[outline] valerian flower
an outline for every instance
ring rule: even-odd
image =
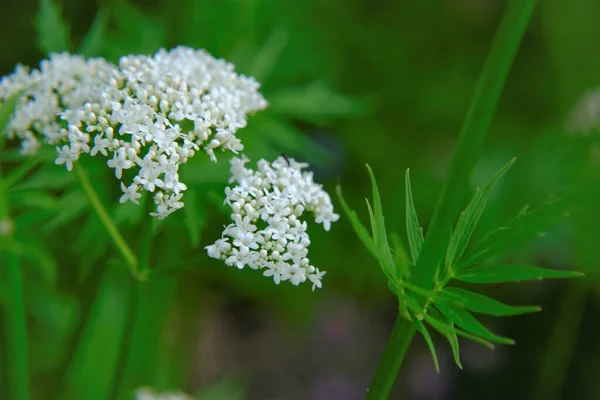
[[[205,152],[212,161],[216,161],[216,149],[227,150],[235,153],[244,149],[236,134],[237,130],[246,126],[248,114],[265,108],[267,103],[258,91],[259,85],[254,79],[236,74],[232,64],[214,58],[206,52],[178,46],[170,51],[160,50],[154,56],[136,55],[121,57],[118,67],[101,58],[89,59],[66,53],[51,55],[50,60],[43,60],[38,71],[18,66],[14,73],[0,80],[0,103],[17,94],[22,94],[7,129],[8,137],[21,139],[21,152],[25,155],[33,155],[43,142],[57,146],[56,164],[64,164],[69,172],[82,154],[107,157],[107,166],[113,169],[124,193],[120,200],[137,203],[141,190],[153,193],[157,211],[151,214],[163,218],[183,206],[182,195],[187,186],[179,180],[179,166],[185,163],[199,151]]]
[[[263,275],[272,278],[276,284],[286,280],[296,286],[307,281],[311,282],[313,290],[322,286],[321,280],[325,273],[311,265],[308,256],[309,236],[307,232],[307,222],[301,219],[307,213],[313,213],[316,223],[322,223],[325,230],[329,230],[331,223],[339,220],[339,215],[334,212],[330,197],[318,184],[314,183],[312,173],[303,171],[308,165],[281,157],[271,163],[260,159],[255,170],[244,167],[249,160],[244,157],[234,157],[231,161],[231,182],[236,184],[225,189],[226,197],[225,202],[232,210],[232,223],[225,227],[221,238],[211,245],[206,247],[207,253],[210,257],[223,260],[226,265],[241,268],[247,267],[263,270]]]

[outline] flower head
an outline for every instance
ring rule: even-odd
[[[203,151],[215,162],[217,149],[239,152],[244,147],[236,135],[237,130],[246,126],[247,114],[266,108],[266,102],[258,91],[259,85],[254,79],[236,74],[232,64],[214,58],[206,52],[178,46],[170,51],[160,50],[154,56],[136,55],[121,57],[118,67],[100,58],[86,60],[82,57],[65,53],[55,54],[41,63],[40,69],[31,71],[21,66],[0,81],[0,103],[15,94],[23,93],[7,129],[9,138],[18,137],[22,142],[21,149],[23,154],[34,154],[42,142],[58,146],[56,164],[64,164],[69,172],[82,154],[107,157],[107,166],[114,169],[115,177],[122,182],[123,195],[120,200],[137,202],[139,189],[152,193],[157,209],[153,214],[161,218],[182,207],[182,193],[187,186],[179,180],[179,166],[185,163],[199,151]]]
[[[209,257],[223,260],[226,265],[242,268],[247,267],[263,270],[263,276],[272,277],[276,284],[286,280],[296,286],[309,280],[313,285],[313,289],[322,287],[321,280],[325,272],[321,272],[310,264],[308,257],[308,248],[310,241],[307,231],[307,222],[301,219],[308,212],[314,214],[316,223],[322,223],[325,229],[329,230],[331,223],[339,220],[339,215],[334,213],[330,197],[318,184],[314,183],[312,173],[301,171],[308,165],[280,157],[272,163],[262,160],[258,162],[256,171],[245,167],[249,159],[234,157],[231,161],[232,182],[235,186],[226,188],[226,197],[225,202],[232,210],[232,223],[224,229],[222,238],[206,248]]]

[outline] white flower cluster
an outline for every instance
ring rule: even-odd
[[[199,150],[206,152],[212,161],[216,161],[215,149],[237,152],[243,149],[242,143],[235,135],[237,130],[246,126],[248,114],[266,107],[267,103],[258,91],[259,85],[254,79],[235,74],[233,65],[214,58],[205,51],[179,47],[169,51],[160,50],[153,56],[138,55],[122,57],[117,67],[102,59],[85,59],[79,56],[67,54],[55,54],[41,63],[40,70],[29,71],[20,65],[14,73],[0,80],[0,102],[4,102],[12,95],[23,93],[7,131],[9,136],[21,139],[22,154],[33,155],[43,142],[58,146],[56,164],[64,164],[69,171],[82,154],[101,155],[108,158],[107,165],[114,170],[116,178],[121,180],[122,196],[120,202],[130,201],[137,204],[143,190],[153,193],[157,209],[153,215],[163,218],[183,205],[181,199],[186,185],[179,181],[178,168]],[[124,177],[123,172],[130,169],[135,172]]]
[[[596,90],[588,92],[582,96],[571,110],[567,123],[567,128],[570,134],[588,134],[595,130],[600,130],[600,89],[596,89]]]
[[[308,248],[310,241],[307,231],[307,222],[300,219],[304,212],[314,212],[316,222],[323,224],[325,230],[329,231],[331,223],[339,220],[339,215],[334,213],[330,197],[318,184],[314,183],[312,173],[302,171],[307,165],[282,156],[272,163],[262,160],[258,162],[256,171],[246,168],[245,164],[249,159],[234,157],[231,161],[231,183],[236,182],[235,186],[226,188],[226,202],[232,209],[231,217],[233,222],[224,229],[222,238],[206,248],[208,255],[213,258],[222,259],[226,265],[241,269],[247,266],[251,268],[264,270],[263,275],[274,279],[276,285],[283,281],[290,281],[294,286],[307,281],[311,281],[313,290],[322,286],[321,279],[325,274],[310,264],[308,257]]]
[[[135,400],[193,400],[192,397],[182,392],[169,392],[157,393],[153,390],[149,388],[139,388],[135,393]]]

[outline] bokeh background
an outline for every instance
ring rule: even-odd
[[[505,3],[499,0],[299,0],[292,2],[272,0],[118,0],[96,1],[60,0],[75,49],[93,24],[101,24],[100,45],[92,54],[116,61],[119,56],[184,45],[205,49],[234,63],[238,72],[256,76],[271,107],[251,118],[248,127],[239,133],[252,160],[285,154],[310,162],[318,180],[331,192],[339,181],[349,202],[365,218],[364,198],[371,195],[365,163],[371,164],[379,181],[387,224],[404,235],[404,172],[410,166],[416,205],[425,228],[432,214],[460,126]],[[171,216],[154,243],[153,262],[177,270],[149,283],[141,314],[143,333],[133,345],[138,358],[130,381],[162,389],[180,389],[204,399],[363,399],[396,316],[396,303],[378,266],[361,245],[344,217],[327,233],[312,225],[311,261],[326,272],[323,290],[274,284],[255,271],[231,269],[205,255],[203,248],[218,238],[226,217],[220,204],[229,166],[224,160],[214,166],[199,156],[182,169],[189,188],[185,208]],[[589,201],[542,235],[505,260],[585,272],[589,277],[578,281],[548,281],[484,287],[483,292],[511,304],[541,304],[542,313],[502,319],[483,318],[496,332],[516,339],[517,346],[498,346],[494,352],[470,342],[461,342],[464,370],[457,369],[445,339],[436,335],[442,371],[437,374],[422,338],[414,341],[391,398],[406,399],[600,399],[599,285],[597,244],[599,218],[592,195]],[[46,162],[12,192],[22,241],[27,244],[26,289],[33,398],[44,400],[60,380],[73,399],[105,399],[123,330],[130,317],[127,310],[133,292],[131,280],[72,177],[62,168]],[[582,95],[600,85],[600,2],[590,0],[541,0],[510,74],[480,160],[472,178],[474,188],[512,157],[518,160],[495,192],[476,234],[504,223],[525,204],[537,205],[549,196],[566,194],[575,183],[590,185],[600,182],[599,136],[575,135],[566,128],[571,109]],[[34,0],[2,0],[0,75],[9,74],[18,62],[35,67],[44,56],[39,49],[36,28],[39,3]],[[94,183],[127,237],[135,244],[145,217],[141,207],[117,205],[118,187],[107,169],[90,162]],[[69,369],[63,363],[74,350],[75,362]]]

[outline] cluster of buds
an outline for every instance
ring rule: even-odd
[[[314,183],[312,173],[302,171],[307,165],[281,156],[272,163],[260,159],[255,170],[245,168],[248,159],[235,157],[231,161],[231,183],[235,183],[235,187],[227,187],[225,203],[232,209],[232,223],[225,228],[221,239],[206,248],[210,257],[221,259],[228,265],[242,269],[247,266],[253,269],[263,270],[263,276],[272,277],[276,284],[286,280],[296,286],[307,281],[311,282],[313,290],[322,286],[321,279],[325,273],[311,265],[308,258],[308,248],[310,241],[307,231],[307,222],[300,218],[306,213],[314,213],[316,223],[322,223],[325,229],[329,231],[331,223],[339,220],[339,215],[334,213],[330,197],[318,184]]]

